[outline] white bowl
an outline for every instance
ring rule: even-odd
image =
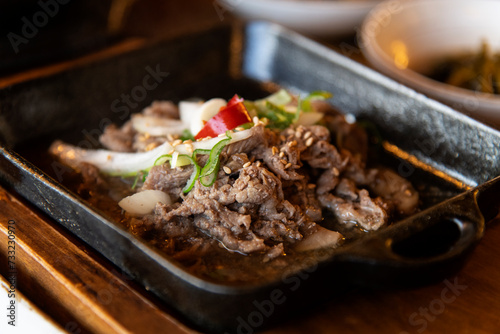
[[[366,18],[358,35],[359,46],[367,59],[375,68],[400,82],[471,116],[496,126],[500,125],[500,95],[481,93],[453,86],[433,80],[423,75],[438,57],[448,56],[466,51],[478,52],[482,41],[487,41],[493,52],[500,52],[500,1],[496,0],[390,0],[382,3],[375,7]]]
[[[218,11],[221,18],[228,12],[235,14],[240,17],[247,20],[265,20],[274,22],[282,25],[301,33],[317,36],[326,37],[338,36],[356,33],[355,29],[360,27],[365,17],[371,9],[381,1],[374,0],[336,0],[332,1],[310,0],[216,0],[223,8]]]

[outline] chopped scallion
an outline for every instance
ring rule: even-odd
[[[193,171],[184,188],[182,189],[183,193],[187,193],[192,189],[194,185],[196,180],[199,178],[200,172],[200,168],[193,156],[193,157],[186,156],[187,158],[191,160],[193,167]]]
[[[222,151],[232,138],[228,131],[226,134],[227,138],[220,141],[211,149],[208,160],[205,165],[202,169],[200,173],[200,182],[205,186],[211,186],[215,181],[220,164],[220,155]]]

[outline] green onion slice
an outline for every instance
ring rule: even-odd
[[[164,155],[159,156],[155,161],[153,165],[154,166],[160,165],[165,163],[166,161],[170,161],[172,159],[172,155],[168,154],[164,154]]]
[[[182,189],[183,193],[188,193],[193,187],[195,183],[195,181],[199,178],[200,172],[200,168],[195,159],[194,160],[194,155],[193,157],[189,156],[186,155],[185,157],[190,160],[193,166],[193,171],[184,188]]]
[[[211,186],[215,182],[219,168],[220,164],[220,155],[222,151],[232,138],[228,132],[226,132],[227,139],[224,139],[220,141],[211,149],[208,160],[204,167],[201,169],[200,176],[200,182],[205,186]]]

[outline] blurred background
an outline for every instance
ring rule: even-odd
[[[213,0],[195,0],[173,1],[151,0],[0,0],[0,15],[0,77],[36,67],[71,59],[100,50],[130,38],[166,38],[175,34],[187,32],[221,22]]]
[[[500,0],[443,0],[439,1],[425,0],[342,0],[185,0],[181,1],[143,0],[0,0],[0,87],[9,86],[17,73],[78,58],[104,50],[115,48],[108,56],[140,46],[146,41],[166,39],[219,25],[231,24],[236,19],[252,20],[257,19],[274,21],[316,40],[346,56],[364,64],[432,98],[449,105],[453,108],[495,127],[500,127],[500,95],[479,93],[475,90],[453,87],[438,80],[429,80],[430,75],[416,69],[416,64],[423,68],[439,58],[467,50],[479,56],[479,60],[465,66],[460,64],[447,71],[453,74],[467,72],[476,86],[488,83],[496,93],[500,86],[500,39],[497,34],[500,24],[497,18]],[[481,42],[486,40],[492,56],[490,60],[483,62],[480,50]]]

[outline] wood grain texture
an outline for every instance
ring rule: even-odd
[[[18,289],[31,299],[69,331],[75,333],[89,332],[96,333],[169,333],[177,334],[194,333],[161,307],[157,305],[146,296],[134,289],[133,282],[117,270],[96,260],[89,250],[77,240],[71,237],[63,230],[4,190],[0,187],[0,230],[1,272],[4,276],[7,270],[6,259],[8,234],[7,225],[9,220],[15,220],[16,259],[17,279]]]

